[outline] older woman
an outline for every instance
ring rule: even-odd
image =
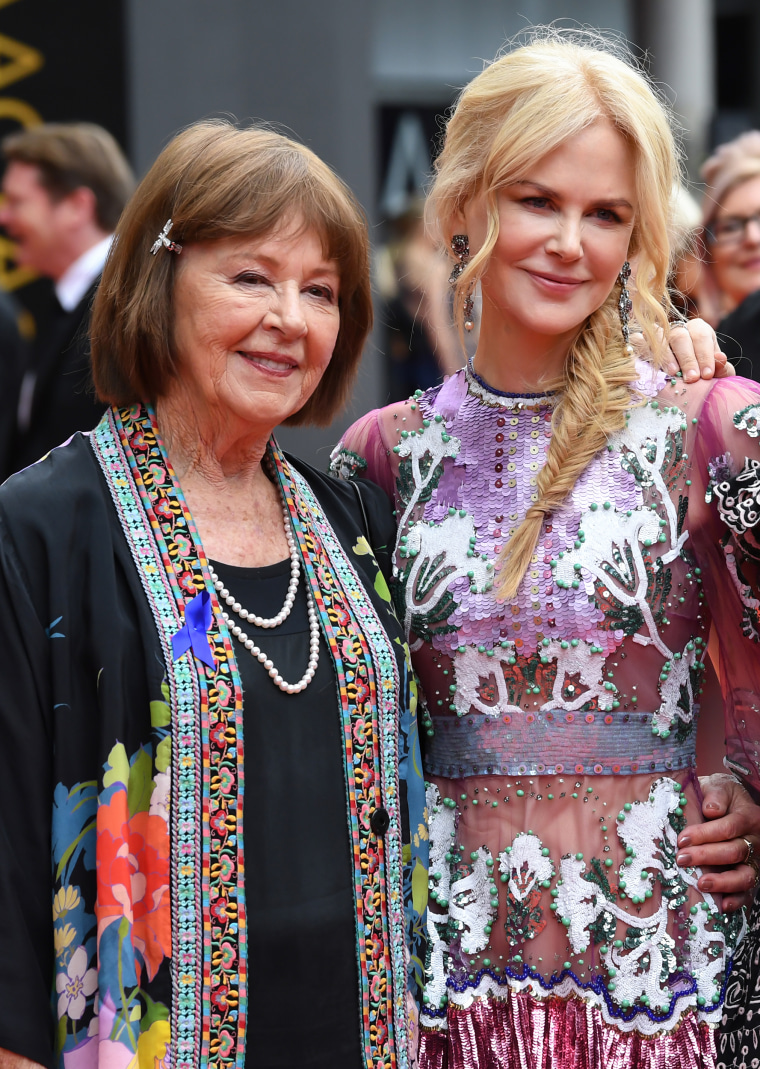
[[[702,222],[705,229],[706,252],[704,273],[700,288],[700,313],[714,325],[732,311],[750,294],[760,289],[760,131],[750,131],[729,142],[721,145],[702,167],[701,174],[705,184]]]
[[[721,145],[702,167],[705,189],[702,204],[703,244],[701,256],[688,268],[692,275],[697,266],[696,281],[690,286],[701,316],[717,327],[723,348],[740,373],[750,378],[760,379],[760,191],[760,130],[751,131]]]
[[[9,1060],[82,1067],[308,1066],[328,1069],[408,1064],[410,1043],[406,996],[415,961],[405,948],[405,897],[413,927],[410,874],[418,859],[423,802],[415,747],[414,699],[402,636],[391,610],[383,572],[394,524],[383,493],[336,482],[283,455],[270,435],[277,423],[328,422],[350,386],[371,320],[366,225],[346,186],[308,150],[275,133],[203,122],[178,135],[150,170],[122,218],[93,314],[93,361],[97,389],[113,406],[92,435],[78,435],[0,490],[0,587],[3,664],[0,877],[0,1044]]]
[[[721,146],[703,165],[702,172],[706,185],[703,203],[704,247],[693,292],[701,315],[718,327],[723,348],[743,376],[760,379],[760,345],[758,338],[760,311],[760,131],[750,131]]]
[[[430,201],[432,219],[451,258],[456,308],[465,331],[472,328],[474,286],[481,286],[482,316],[475,358],[442,386],[370,414],[348,431],[334,461],[340,473],[369,478],[395,497],[399,528],[395,559],[398,599],[423,692],[430,827],[430,902],[420,1058],[423,1069],[586,1069],[590,1066],[707,1068],[717,1061],[713,1041],[742,919],[726,917],[719,891],[738,891],[759,871],[747,830],[712,853],[700,831],[702,802],[695,774],[695,737],[710,616],[718,624],[730,768],[756,791],[760,786],[760,638],[756,495],[760,388],[741,379],[687,384],[665,373],[661,333],[667,328],[670,221],[678,160],[666,112],[640,70],[591,38],[547,31],[496,60],[463,91],[447,127]],[[633,315],[649,341],[652,364],[637,362],[629,338]],[[725,877],[697,867],[718,855],[728,862],[749,861]],[[627,285],[635,256],[638,276],[632,307]]]

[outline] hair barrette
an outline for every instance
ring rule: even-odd
[[[163,246],[170,251],[179,254],[182,250],[182,245],[169,239],[168,236],[174,222],[169,218],[150,249],[151,254],[155,256]]]

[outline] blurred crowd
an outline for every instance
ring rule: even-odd
[[[135,183],[131,169],[117,141],[102,127],[88,123],[49,123],[16,133],[2,141],[3,173],[0,225],[14,244],[15,264],[39,279],[34,320],[10,294],[0,292],[0,480],[29,465],[79,429],[92,427],[106,407],[96,400],[90,378],[88,333],[91,306],[111,244],[113,231]]]

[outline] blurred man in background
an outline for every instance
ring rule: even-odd
[[[45,124],[7,137],[2,143],[2,153],[7,165],[2,183],[5,200],[0,210],[0,223],[16,245],[15,261],[53,280],[56,300],[50,320],[42,329],[30,350],[13,403],[15,414],[6,475],[33,462],[78,430],[89,430],[96,424],[104,408],[95,398],[90,384],[88,330],[91,303],[110,247],[112,232],[135,183],[129,165],[114,138],[104,129],[91,123]]]

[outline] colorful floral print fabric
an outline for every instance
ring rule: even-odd
[[[171,955],[169,815],[169,753],[167,728],[155,724],[154,743],[130,756],[120,742],[112,748],[101,782],[89,790],[79,783],[68,792],[60,785],[56,791],[54,864],[57,877],[53,902],[58,1031],[57,1041],[66,1066],[104,1066],[108,1069],[123,1069],[151,1053],[150,1065],[164,1069],[169,1039],[169,1007],[150,998],[148,985]],[[82,888],[71,882],[80,859],[85,869],[96,868],[97,894],[94,915],[85,909]]]

